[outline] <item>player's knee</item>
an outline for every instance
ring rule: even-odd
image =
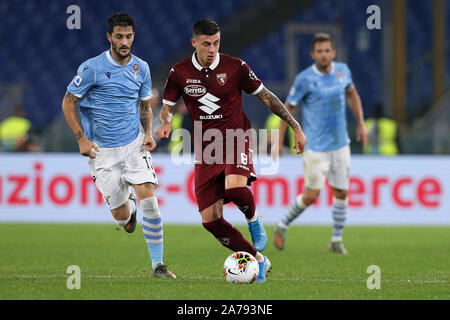
[[[112,215],[113,216],[115,220],[123,220],[127,219],[130,215],[130,211],[128,203],[127,202],[118,207],[110,210]]]
[[[230,174],[225,177],[225,188],[226,190],[236,188],[242,187],[246,187],[247,185],[248,178],[246,176],[234,174]]]
[[[134,189],[135,189],[136,193],[140,199],[143,199],[153,197],[155,196],[155,186],[153,183],[149,182],[145,183],[137,185],[133,185]]]
[[[319,189],[318,191],[313,191],[307,192],[309,191],[304,192],[302,196],[303,204],[306,206],[308,206],[315,202],[320,194],[320,193]]]
[[[341,200],[345,200],[346,199],[348,195],[348,191],[347,190],[339,189],[333,189],[333,195],[337,198]]]
[[[219,200],[213,204],[202,210],[200,212],[202,219],[202,223],[206,223],[214,221],[220,219],[223,215],[223,199]]]

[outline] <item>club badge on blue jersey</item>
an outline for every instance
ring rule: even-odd
[[[343,76],[341,72],[339,71],[337,71],[336,74],[336,76],[339,82],[342,83],[344,82]]]
[[[137,80],[137,75],[139,74],[140,70],[139,71],[139,66],[138,64],[134,64],[133,66],[133,70],[130,71],[134,74],[134,79]]]

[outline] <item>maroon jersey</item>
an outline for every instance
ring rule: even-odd
[[[223,54],[217,54],[215,61],[208,68],[204,68],[198,63],[195,52],[192,57],[184,59],[173,67],[170,71],[163,95],[163,103],[174,107],[178,99],[182,96],[193,122],[193,128],[196,121],[201,121],[202,131],[202,137],[205,130],[213,128],[220,130],[225,140],[226,129],[241,129],[245,131],[251,128],[250,122],[243,110],[242,103],[242,90],[249,94],[257,94],[265,87],[245,62],[240,59]],[[202,143],[202,150],[211,142],[207,141]],[[194,129],[194,140],[199,141],[195,134]]]

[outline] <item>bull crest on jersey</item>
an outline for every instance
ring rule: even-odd
[[[222,86],[224,86],[226,84],[227,80],[227,74],[225,73],[219,73],[221,74],[217,74],[216,77],[217,82]]]

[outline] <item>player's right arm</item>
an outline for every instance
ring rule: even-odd
[[[160,116],[161,127],[156,130],[156,134],[159,139],[164,139],[169,138],[169,137],[171,130],[171,126],[173,117],[174,107],[167,104],[163,104],[163,107],[160,113],[159,118]]]
[[[97,145],[86,137],[79,123],[75,108],[77,101],[83,97],[96,83],[96,72],[92,63],[88,60],[80,65],[75,76],[70,84],[68,85],[67,90],[62,103],[62,107],[65,118],[79,145],[80,152],[83,156],[87,156],[91,158],[96,158],[94,150],[99,151]]]
[[[172,68],[169,73],[169,75],[164,89],[163,98],[163,107],[160,113],[159,118],[160,116],[161,127],[157,129],[156,134],[159,139],[165,139],[169,138],[171,130],[173,115],[172,115],[175,110],[176,103],[181,96],[181,92],[178,86],[178,82],[175,70]]]
[[[76,104],[79,99],[74,95],[68,91],[66,91],[62,103],[62,108],[66,121],[73,133],[79,145],[80,153],[84,156],[88,156],[91,158],[95,158],[95,154],[92,150],[93,147],[97,152],[99,151],[97,145],[91,141],[87,139],[79,123],[75,108]]]

